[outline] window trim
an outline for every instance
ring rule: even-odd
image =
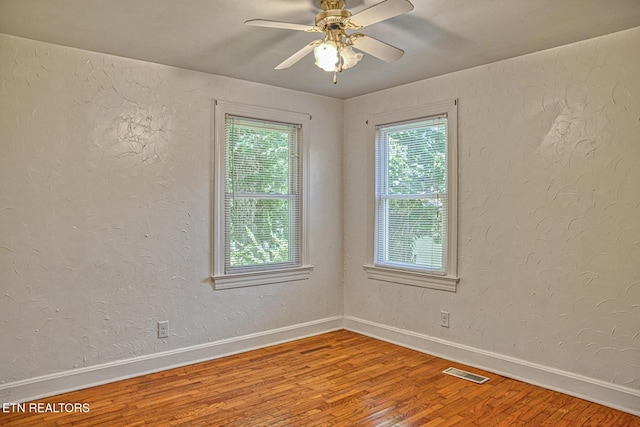
[[[309,214],[308,183],[308,154],[309,126],[305,125],[311,117],[307,114],[230,102],[215,99],[214,103],[213,132],[213,162],[212,187],[213,191],[212,210],[212,265],[213,273],[211,277],[216,290],[262,285],[308,279],[313,268],[308,259],[309,250],[308,245]],[[225,121],[226,115],[240,116],[260,120],[293,124],[301,126],[300,165],[301,192],[300,239],[300,265],[293,267],[289,265],[276,265],[262,269],[232,273],[225,273],[225,176],[226,168],[225,145]]]
[[[371,116],[367,123],[369,127],[369,141],[374,143],[369,151],[370,159],[368,202],[368,243],[369,263],[363,266],[367,276],[370,279],[452,292],[456,292],[459,279],[457,269],[458,243],[458,143],[457,120],[457,99],[444,101],[390,112],[381,113]],[[436,274],[419,269],[396,267],[376,264],[375,259],[376,224],[377,220],[376,216],[375,185],[377,174],[375,162],[375,146],[377,127],[407,121],[441,115],[445,113],[447,117],[448,149],[447,176],[449,202],[447,236],[447,270],[445,275]]]

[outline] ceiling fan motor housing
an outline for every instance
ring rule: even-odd
[[[315,26],[324,30],[333,29],[344,28],[344,23],[347,18],[351,17],[352,13],[350,11],[342,9],[331,9],[329,10],[325,10],[317,14],[315,21]]]

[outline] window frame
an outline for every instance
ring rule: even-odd
[[[212,186],[213,190],[213,221],[212,255],[213,273],[211,277],[215,290],[253,286],[308,279],[313,268],[308,261],[308,189],[308,154],[309,126],[305,125],[311,117],[307,114],[217,100],[214,103],[213,132],[213,165],[214,169]],[[225,195],[227,162],[225,149],[226,145],[226,119],[227,115],[247,118],[251,120],[289,124],[300,127],[300,143],[297,154],[300,156],[298,176],[300,183],[300,201],[299,228],[300,232],[298,246],[300,263],[298,265],[282,264],[267,265],[258,267],[252,266],[232,272],[225,272],[226,250],[227,246],[225,228]]]
[[[369,126],[369,141],[373,142],[370,161],[369,188],[368,242],[370,261],[363,266],[367,276],[370,279],[452,292],[456,292],[459,279],[457,270],[458,242],[458,148],[457,111],[458,101],[454,99],[405,109],[382,113],[371,116],[367,122]],[[376,184],[379,174],[375,159],[375,154],[377,150],[377,127],[431,118],[442,114],[447,117],[447,192],[449,205],[447,212],[447,237],[446,270],[444,274],[438,274],[429,270],[380,263],[376,259],[378,235],[378,205],[376,199]]]

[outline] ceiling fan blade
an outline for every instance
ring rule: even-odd
[[[260,19],[254,19],[245,21],[246,26],[247,25],[262,27],[284,29],[302,31],[311,32],[315,32],[319,30],[316,27],[307,25],[276,21]]]
[[[285,69],[290,67],[299,61],[305,56],[313,51],[316,46],[322,43],[322,40],[317,40],[310,43],[295,53],[277,66],[274,69],[279,70]]]
[[[365,27],[400,15],[408,12],[414,9],[413,4],[408,0],[385,0],[362,11],[353,15],[349,19],[349,23],[353,25],[357,28]]]
[[[393,62],[403,57],[404,51],[398,48],[378,40],[372,37],[361,34],[355,34],[350,37],[354,47],[377,58],[389,63]]]

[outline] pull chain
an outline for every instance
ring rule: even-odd
[[[342,72],[342,57],[340,54],[340,50],[338,50],[338,58],[339,58],[338,62],[338,66],[334,68],[333,84],[337,84],[337,74],[338,72]]]

